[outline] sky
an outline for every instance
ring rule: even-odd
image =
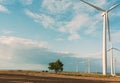
[[[59,59],[63,62],[65,71],[75,71],[75,65],[80,62],[79,67],[80,65],[80,70],[78,71],[84,71],[86,67],[86,65],[81,63],[82,62],[87,62],[88,60],[92,63],[91,66],[97,67],[100,72],[102,68],[102,30],[103,23],[102,12],[95,9],[87,5],[79,0],[0,0],[0,69],[7,69],[40,70],[47,70],[48,64],[48,63],[56,60]],[[120,10],[119,12],[120,7],[120,6],[109,12],[110,25],[112,42],[113,43],[113,47],[116,48],[120,49]],[[93,4],[106,10],[107,10],[113,5],[120,2],[119,0],[84,0]],[[118,51],[114,51],[114,57],[116,57],[117,63],[118,64],[120,63],[119,59],[120,59],[119,55],[120,53]],[[108,70],[110,71],[109,66],[110,68],[109,54],[108,52]],[[107,40],[107,49],[109,49],[109,44]],[[120,66],[118,65],[117,66],[118,69]],[[95,68],[91,70],[95,71]]]

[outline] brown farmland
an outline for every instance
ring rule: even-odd
[[[97,77],[98,78],[94,77],[90,77],[76,76],[61,75],[59,74],[47,73],[33,72],[35,73],[31,72],[24,72],[10,71],[12,72],[8,71],[10,72],[6,71],[8,72],[3,71],[5,72],[0,72],[0,83],[120,83],[120,81],[119,77],[101,77],[103,78],[99,77],[101,78]]]

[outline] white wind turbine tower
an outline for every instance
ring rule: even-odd
[[[103,75],[107,75],[107,50],[106,49],[107,49],[107,45],[106,45],[107,43],[106,43],[106,32],[107,30],[106,30],[108,26],[109,41],[111,46],[110,47],[112,47],[112,43],[110,38],[110,27],[109,27],[109,18],[108,18],[108,13],[115,8],[120,5],[120,3],[116,4],[109,8],[108,10],[105,10],[90,3],[89,3],[83,0],[79,0],[100,11],[102,11],[103,13],[102,15],[103,16]],[[111,70],[112,72],[111,73],[113,73],[113,70],[112,69],[113,69],[113,65],[111,64],[112,68]],[[113,61],[113,59],[111,60],[111,63],[114,63],[112,62]],[[113,55],[111,54],[111,55]],[[111,53],[112,53],[112,52]]]
[[[79,64],[85,64],[87,62],[76,62],[76,72],[79,72]]]
[[[116,58],[114,58],[114,77],[116,74]]]
[[[113,59],[113,50],[115,50],[120,52],[120,50],[116,48],[111,47],[108,51],[112,52],[111,53],[111,59],[112,61],[111,62],[112,66],[111,67],[113,71],[112,71],[111,75],[115,76],[115,74],[116,68],[115,70],[116,66],[116,58]],[[113,64],[114,64],[114,65],[113,66]]]

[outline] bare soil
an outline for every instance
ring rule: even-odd
[[[39,73],[38,75],[36,74],[33,75],[28,73],[29,74],[19,74],[12,73],[8,74],[8,73],[3,74],[5,73],[0,73],[0,83],[120,83],[120,79],[116,78],[118,79],[114,78],[101,78],[89,77],[71,76],[60,75],[43,73]]]

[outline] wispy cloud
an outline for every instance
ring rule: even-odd
[[[1,32],[1,33],[7,35],[8,34],[12,34],[13,32],[14,31],[4,30],[2,31]]]
[[[45,0],[42,2],[41,9],[42,10],[43,10],[47,12],[47,13],[41,11],[40,13],[35,13],[29,10],[25,10],[26,15],[27,15],[32,18],[33,18],[34,21],[41,24],[44,28],[47,28],[52,29],[65,34],[69,34],[70,35],[66,38],[69,40],[76,40],[81,38],[81,33],[78,32],[83,29],[82,34],[89,35],[87,34],[92,34],[96,33],[96,31],[100,26],[101,25],[102,27],[102,18],[101,13],[103,12],[96,12],[97,10],[95,12],[95,9],[87,5],[82,2],[78,1],[66,0],[55,0],[47,1],[49,0]],[[100,7],[105,7],[105,6],[110,4],[105,0],[100,0],[101,3],[99,3],[99,1],[94,0],[89,3],[93,2],[91,3],[95,4]],[[69,13],[69,15],[71,15],[70,19],[69,16],[69,20],[63,19],[61,20],[58,18],[62,17],[67,14],[68,17],[68,14]],[[71,11],[70,10],[74,12],[70,13],[69,12],[67,11]],[[49,11],[49,15],[48,13]],[[118,15],[117,13],[116,15]]]
[[[2,5],[0,5],[0,12],[7,13],[7,14],[11,12],[7,9],[7,8]]]
[[[3,4],[10,4],[11,5],[17,2],[18,4],[18,2],[24,5],[31,5],[33,2],[33,0],[0,0],[0,3]]]
[[[75,32],[71,34],[68,38],[68,40],[76,40],[80,38],[80,35],[77,33]]]
[[[40,70],[38,71],[42,70],[40,71],[44,70],[47,70],[47,65],[37,64],[23,64],[9,63],[2,63],[1,65],[0,63],[1,69],[5,69],[16,70]]]
[[[87,16],[88,15],[84,15],[80,14],[82,15],[78,15],[74,17],[71,21],[66,23],[66,24],[59,28],[60,31],[62,32],[66,32],[70,34],[70,35],[68,39],[71,40],[79,39],[80,37],[78,33],[76,32],[85,26],[85,24],[89,22],[89,20]],[[81,21],[81,19],[82,19],[82,20]]]
[[[34,13],[29,10],[25,10],[26,15],[27,15],[32,18],[33,18],[34,21],[43,25],[44,28],[48,28],[48,27],[52,28],[53,24],[55,24],[54,19],[51,17],[44,14],[40,14]]]
[[[12,46],[10,47],[16,47],[29,46],[34,47],[47,48],[48,46],[47,42],[41,42],[43,41],[39,42],[38,42],[27,39],[20,38],[14,37],[1,36],[0,39],[0,44]]]
[[[33,0],[18,0],[24,5],[31,5],[33,2]]]
[[[69,10],[75,11],[71,14],[73,14],[71,20],[63,22],[61,25],[59,25],[58,31],[65,33],[70,34],[70,36],[68,36],[68,40],[75,40],[80,38],[81,34],[77,32],[83,28],[85,28],[87,29],[84,29],[85,34],[88,33],[86,34],[91,34],[95,31],[98,24],[100,23],[101,19],[99,19],[100,17],[99,15],[99,18],[97,13],[94,17],[90,15],[95,14],[95,12],[93,8],[88,6],[88,5],[83,4],[85,3],[79,2],[79,3],[76,1],[73,2],[72,0],[66,1],[58,1],[60,2],[58,3],[58,2],[54,0],[52,2],[48,2],[45,0],[42,5],[42,7],[47,8],[48,11],[52,12],[52,14],[56,13],[56,12],[58,13],[59,11],[62,12]],[[102,1],[102,2],[100,5],[98,1],[94,1],[95,4],[99,4],[99,6],[102,6],[106,4],[106,1]],[[64,5],[65,7],[66,8],[62,9],[63,6]],[[63,5],[59,4],[60,3],[64,4]],[[57,20],[57,23],[55,22],[57,24],[59,24]],[[54,6],[51,4],[55,4]],[[85,27],[89,27],[87,28]]]
[[[101,28],[99,27],[100,25],[102,29],[102,22],[103,24],[102,19],[103,21],[101,14],[102,13],[99,13],[93,16],[95,17],[93,19],[92,16],[87,16],[89,17],[89,21],[87,27],[87,29],[85,31],[86,34],[91,34],[95,33],[96,30]]]
[[[112,11],[111,16],[120,16],[120,12],[113,12]]]
[[[44,14],[40,14],[34,13],[29,10],[25,10],[26,15],[31,16],[29,17],[33,18],[34,21],[43,25],[44,28],[49,28],[54,29],[60,32],[65,33],[69,33],[70,35],[68,38],[68,40],[75,40],[80,38],[79,34],[76,32],[79,30],[89,21],[89,17],[88,19],[87,15],[76,15],[71,21],[67,22],[63,22],[63,23],[60,21],[56,21],[56,19],[51,17]],[[58,28],[56,28],[57,25]]]
[[[0,3],[3,4],[12,4],[17,0],[0,0]]]
[[[70,0],[53,0],[47,1],[49,0],[44,0],[42,4],[42,8],[43,8],[54,14],[55,13],[61,13],[66,12],[66,11],[70,6],[72,3]]]
[[[106,6],[107,2],[108,4],[107,0],[98,0],[100,1],[96,0],[92,0],[94,1],[90,1],[97,6],[102,8],[102,7]]]

